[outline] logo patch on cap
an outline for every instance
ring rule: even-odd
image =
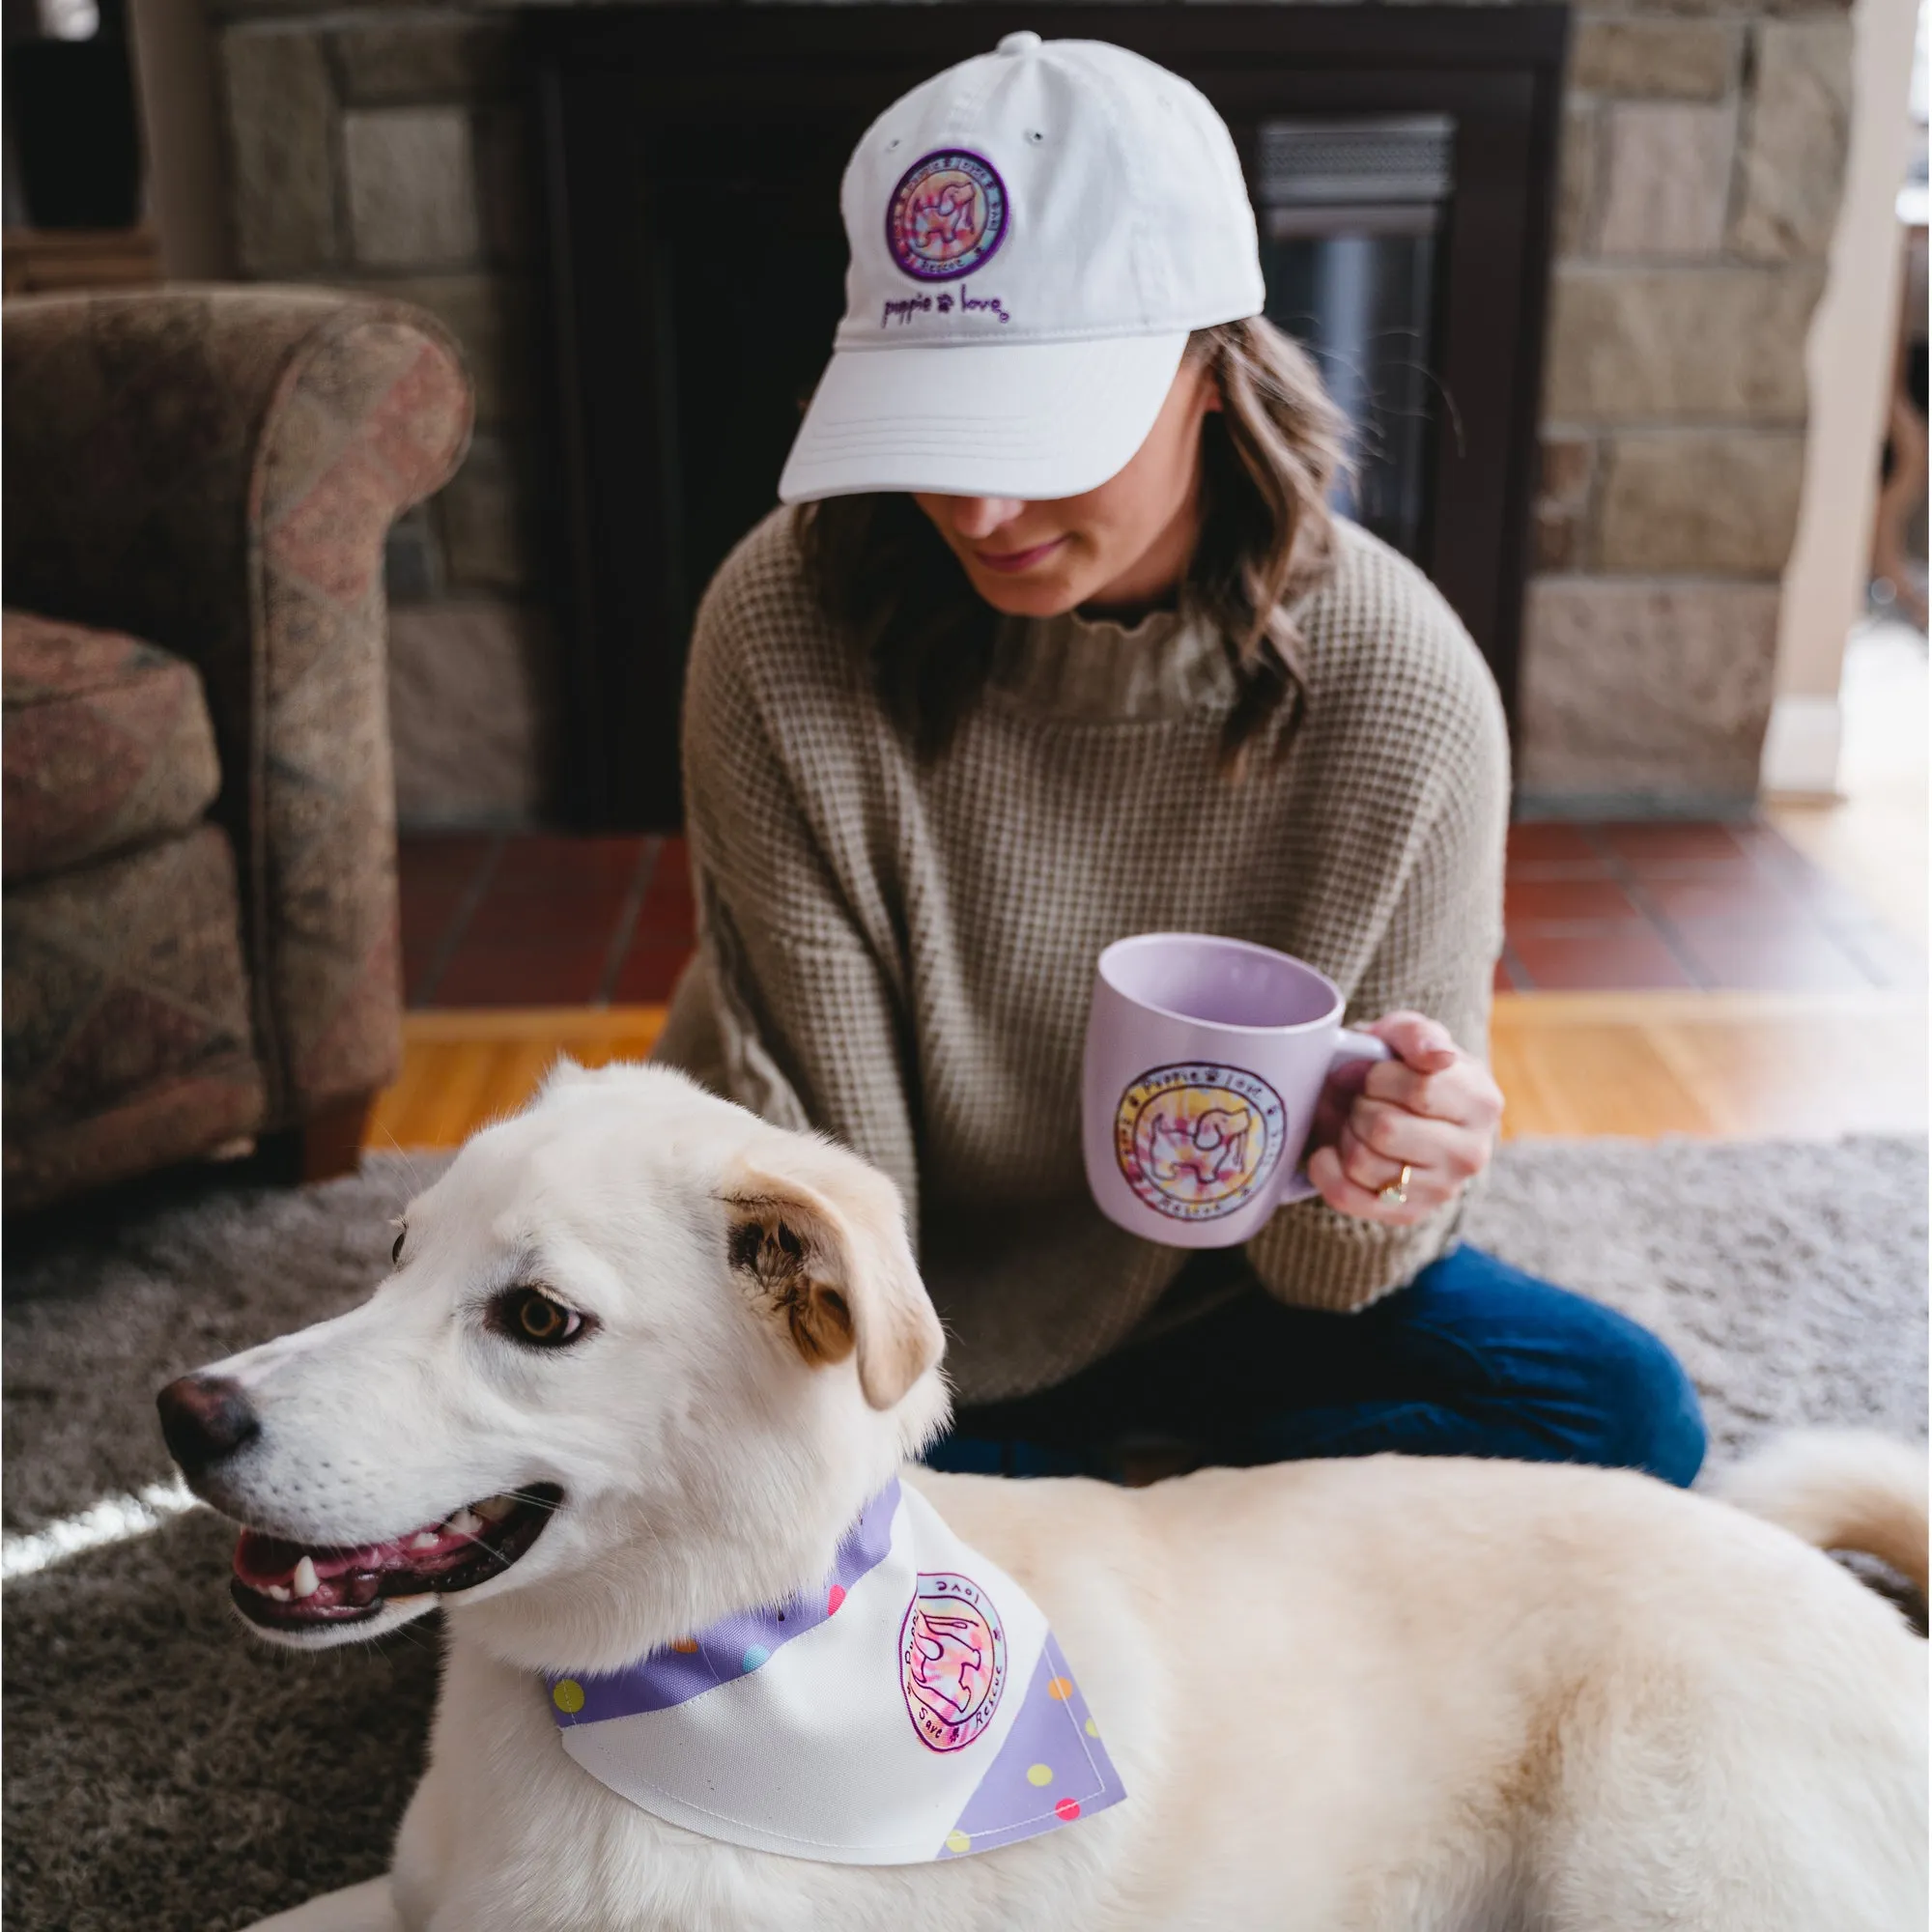
[[[947,280],[973,272],[992,258],[1005,237],[1009,219],[1008,192],[997,171],[983,157],[966,151],[935,151],[916,162],[902,176],[891,198],[886,220],[886,240],[894,260],[906,274],[923,281]]]

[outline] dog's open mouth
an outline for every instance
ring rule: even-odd
[[[236,1548],[230,1593],[241,1613],[253,1624],[274,1630],[298,1630],[364,1621],[379,1615],[384,1600],[463,1591],[501,1575],[528,1550],[562,1498],[555,1485],[539,1485],[512,1495],[497,1495],[464,1506],[446,1518],[394,1539],[355,1547],[308,1547],[244,1528]]]

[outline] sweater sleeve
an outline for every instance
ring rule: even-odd
[[[773,591],[739,558],[725,566],[703,602],[694,633],[682,725],[686,822],[698,921],[698,952],[682,980],[654,1056],[780,1125],[827,1132],[885,1171],[902,1191],[909,1226],[917,1231],[917,1167],[906,1079],[905,1027],[889,923],[873,918],[877,882],[853,877],[853,856],[810,804],[830,784],[849,805],[857,786],[848,774],[801,771],[784,722],[811,700],[808,685],[815,613],[768,608]],[[747,636],[771,636],[776,621],[802,642],[795,658],[775,665],[746,647]]]
[[[1355,1026],[1400,1009],[1417,1010],[1443,1023],[1463,1050],[1487,1061],[1492,977],[1502,939],[1502,880],[1509,796],[1509,752],[1500,703],[1485,672],[1462,677],[1446,710],[1455,726],[1437,746],[1407,849],[1413,855],[1365,969],[1350,990],[1347,1022]],[[1289,1304],[1341,1311],[1359,1309],[1403,1285],[1454,1245],[1463,1211],[1459,1199],[1411,1228],[1388,1228],[1340,1214],[1315,1199],[1284,1208],[1246,1245],[1251,1264],[1269,1292]]]

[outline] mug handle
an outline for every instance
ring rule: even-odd
[[[1381,1062],[1393,1058],[1392,1050],[1378,1037],[1345,1027],[1338,1033],[1324,1083],[1345,1064],[1352,1062]],[[1274,1206],[1279,1207],[1317,1198],[1320,1191],[1306,1179],[1305,1162],[1289,1171],[1275,1198]]]

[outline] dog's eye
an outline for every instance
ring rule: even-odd
[[[580,1338],[590,1324],[582,1315],[566,1307],[533,1287],[520,1286],[504,1292],[492,1306],[493,1326],[519,1344],[544,1349],[561,1348]]]
[[[392,1248],[392,1264],[399,1264],[401,1256],[407,1236],[407,1230],[399,1231]]]

